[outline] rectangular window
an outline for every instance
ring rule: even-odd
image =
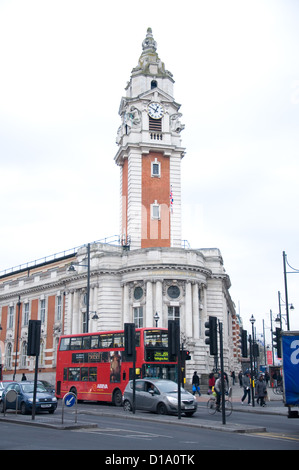
[[[162,132],[162,118],[160,119],[154,119],[150,117],[149,118],[149,131]]]
[[[42,324],[46,323],[45,322],[46,316],[46,301],[47,300],[43,299],[41,300],[40,301],[40,319]]]
[[[60,295],[59,294],[56,298],[56,319],[57,321],[61,321],[62,315],[62,296]]]
[[[133,308],[134,318],[134,322],[136,327],[138,328],[142,328],[143,326],[143,307],[135,307]]]
[[[180,317],[180,307],[178,306],[168,306],[168,320],[172,320],[179,319]]]
[[[156,200],[154,204],[151,204],[151,218],[154,219],[159,220],[160,218],[160,205],[156,203]]]
[[[9,308],[9,315],[8,328],[13,328],[14,318],[14,308],[15,307],[11,306]]]
[[[28,325],[29,319],[29,302],[26,302],[24,305],[24,311],[23,324],[24,326]]]
[[[160,177],[161,175],[161,163],[157,161],[157,159],[156,157],[155,161],[151,162],[151,176],[154,177]]]

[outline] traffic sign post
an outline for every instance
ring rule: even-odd
[[[64,407],[71,408],[75,405],[75,423],[77,423],[77,398],[75,394],[71,392],[69,392],[65,394],[62,400],[62,425],[64,422]]]

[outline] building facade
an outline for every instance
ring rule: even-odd
[[[53,382],[55,378],[56,353],[59,336],[63,334],[120,329],[127,322],[135,322],[136,326],[167,327],[169,319],[179,319],[182,345],[191,352],[192,359],[187,363],[186,377],[189,382],[195,370],[204,377],[215,367],[214,357],[209,355],[209,349],[205,342],[205,323],[210,315],[215,316],[223,323],[224,337],[224,362],[226,370],[236,370],[239,366],[239,320],[229,293],[230,279],[224,268],[221,254],[218,248],[194,249],[182,247],[181,232],[181,166],[185,151],[181,144],[181,133],[184,127],[181,121],[180,105],[174,100],[172,76],[158,56],[157,45],[149,28],[142,44],[142,52],[137,65],[133,70],[119,109],[121,121],[117,134],[118,150],[114,159],[120,170],[120,244],[110,244],[95,242],[72,250],[66,255],[56,255],[50,260],[3,273],[0,277],[0,332],[1,362],[4,375],[8,377],[24,372],[30,376],[34,368],[33,359],[26,356],[29,319],[40,319],[42,323],[40,365],[40,373]]]

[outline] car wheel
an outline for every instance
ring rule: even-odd
[[[24,415],[27,413],[26,406],[24,402],[22,402],[21,405],[21,414]]]
[[[163,403],[159,403],[157,407],[157,412],[162,415],[166,415],[167,413],[167,408],[165,404]]]
[[[123,406],[124,411],[129,412],[133,411],[132,410],[132,407],[130,402],[127,400],[125,400]]]
[[[113,404],[118,407],[122,405],[122,394],[120,390],[118,389],[114,391],[113,398]]]

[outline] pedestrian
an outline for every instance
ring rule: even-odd
[[[248,405],[252,404],[250,402],[250,375],[247,371],[247,373],[245,373],[242,379],[242,383],[244,392],[241,402],[243,404],[246,397],[247,395],[248,397]]]
[[[273,383],[275,384],[272,386],[277,387],[277,374],[275,370],[274,373],[272,375]]]
[[[199,396],[201,396],[200,389],[200,381],[196,371],[195,370],[193,376],[192,380],[192,384],[193,396],[197,392]]]
[[[213,373],[210,373],[209,375],[208,388],[209,386],[208,393],[209,395],[212,394],[213,390],[213,388],[215,385],[215,378]]]
[[[270,376],[267,370],[265,373],[265,379],[267,388],[268,387],[270,378]]]
[[[231,374],[230,374],[232,378],[233,386],[235,385],[235,372],[233,371],[231,371]]]
[[[222,391],[221,374],[219,374],[219,376],[216,381],[214,389],[216,393],[216,410],[219,411],[220,411],[220,406]],[[228,387],[228,383],[225,376],[227,376],[227,374],[223,373],[224,388],[224,392],[227,393]]]
[[[22,379],[20,380],[25,381],[27,380],[27,378],[24,372],[22,375]]]
[[[243,376],[242,371],[240,371],[238,375],[239,383],[241,389],[242,386],[242,374]]]
[[[266,383],[262,374],[259,377],[258,381],[256,383],[256,387],[257,401],[259,402],[260,406],[265,406],[265,398],[267,394],[267,390]]]

